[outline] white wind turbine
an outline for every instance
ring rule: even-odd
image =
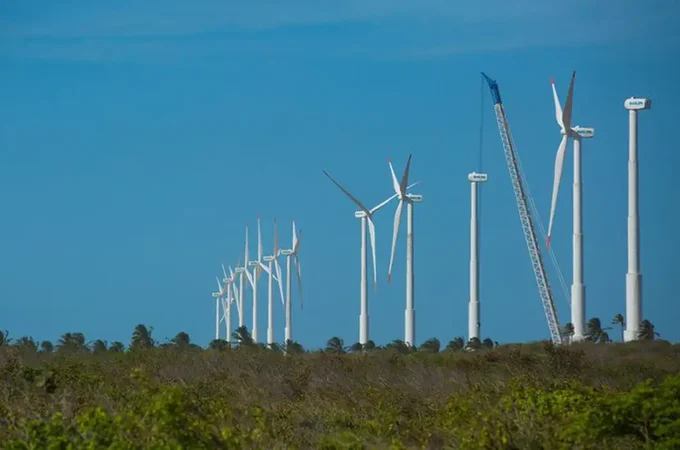
[[[409,155],[404,173],[400,183],[398,182],[390,160],[388,160],[394,187],[396,193],[399,201],[395,214],[394,222],[392,246],[388,275],[388,284],[391,279],[391,273],[403,205],[405,202],[407,205],[407,242],[406,265],[406,299],[405,322],[405,343],[410,346],[415,346],[415,317],[414,294],[414,269],[413,264],[414,248],[413,225],[413,204],[423,201],[423,195],[411,194],[406,192],[411,158],[412,155]]]
[[[215,299],[216,303],[215,304],[216,308],[215,317],[215,339],[219,339],[219,335],[220,313],[220,303],[225,293],[223,288],[218,277],[216,277],[218,287],[218,291],[213,293],[212,295]]]
[[[258,240],[257,255],[257,259],[253,261],[248,261],[248,248],[249,244],[248,237],[248,228],[246,225],[246,252],[245,256],[246,260],[246,265],[253,267],[253,271],[252,275],[247,269],[246,273],[249,283],[253,290],[253,315],[252,319],[253,323],[251,332],[251,336],[254,342],[258,343],[258,311],[257,307],[258,283],[261,271],[262,261],[261,228],[260,230],[260,218],[258,217],[257,222]]]
[[[480,339],[480,312],[479,289],[479,248],[478,233],[479,229],[478,224],[478,201],[477,201],[479,185],[477,184],[487,182],[488,178],[487,174],[473,172],[468,175],[468,179],[471,183],[471,215],[470,238],[470,293],[468,317],[468,342],[473,338]]]
[[[554,181],[549,226],[548,231],[547,244],[549,248],[552,234],[552,228],[559,186],[568,140],[571,136],[574,144],[573,201],[573,278],[571,289],[571,313],[574,330],[572,341],[582,341],[585,337],[585,288],[583,276],[583,247],[582,214],[581,151],[581,138],[592,138],[594,134],[594,128],[571,127],[573,95],[575,75],[575,70],[572,76],[564,111],[561,107],[553,79],[551,79],[557,122],[560,127],[562,138],[556,157]]]
[[[232,333],[231,328],[231,307],[234,302],[237,306],[237,310],[241,310],[238,304],[235,300],[239,297],[237,288],[235,284],[236,276],[231,267],[229,267],[229,277],[227,274],[223,264],[222,266],[224,277],[223,281],[225,284],[225,288],[227,295],[227,299],[222,302],[224,312],[223,319],[225,320],[226,328],[226,338],[227,342],[230,342]]]
[[[244,266],[240,266],[240,258],[234,273],[239,274],[239,285],[238,289],[239,293],[237,300],[238,304],[238,312],[239,320],[238,318],[239,327],[244,326],[244,316],[243,318],[244,310],[244,273],[248,272],[247,268],[248,264],[248,227],[246,223],[246,236],[245,255]],[[249,273],[247,276],[249,277]]]
[[[292,248],[290,249],[281,250],[280,254],[286,257],[286,267],[287,271],[286,276],[286,289],[285,312],[285,344],[292,340],[292,318],[291,295],[291,259],[294,258],[296,269],[296,273],[298,284],[299,293],[301,305],[301,310],[303,305],[302,292],[301,270],[298,255],[301,233],[296,233],[295,220],[292,223]]]
[[[278,258],[280,251],[278,248],[277,229],[276,219],[274,219],[274,247],[273,254],[262,257],[267,266],[260,262],[260,266],[268,275],[268,317],[267,340],[267,345],[271,348],[275,342],[274,337],[273,314],[273,281],[275,280],[279,287],[280,296],[283,306],[285,306],[282,284],[281,283],[281,269],[278,262]],[[274,271],[276,271],[276,275],[274,275]]]
[[[364,346],[369,339],[368,291],[367,282],[368,275],[367,262],[366,231],[366,225],[368,224],[373,263],[374,285],[374,291],[377,285],[376,255],[375,242],[375,228],[373,220],[373,214],[388,203],[399,194],[394,194],[376,206],[369,210],[356,198],[345,189],[324,170],[323,173],[347,196],[360,208],[360,211],[355,211],[355,217],[361,219],[361,273],[360,294],[361,298],[359,343]],[[406,188],[409,189],[421,182],[416,182]]]

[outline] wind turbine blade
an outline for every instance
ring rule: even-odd
[[[295,221],[292,221],[292,245],[293,251],[294,253],[297,243],[297,235],[296,230]]]
[[[248,249],[249,245],[249,235],[248,226],[246,223],[245,236],[245,254],[244,267],[246,267],[247,268],[249,260],[249,254]]]
[[[357,205],[358,205],[360,209],[370,216],[371,212],[355,197],[344,188],[335,180],[324,170],[323,169],[323,173],[347,196]]]
[[[275,265],[276,277],[277,283],[279,287],[280,295],[282,304],[285,308],[285,301],[283,292],[282,279],[282,274],[280,265],[277,258],[274,261]]]
[[[549,249],[550,245],[551,233],[554,217],[560,181],[567,147],[568,135],[563,135],[562,139],[560,143],[556,157],[555,164],[554,180],[550,215],[547,240],[546,245]]]
[[[259,264],[260,268],[266,272],[267,274],[271,275],[271,273],[269,269],[266,265],[261,262],[259,262]]]
[[[250,272],[246,267],[244,272],[249,283],[254,290],[255,282],[253,275],[252,276]]]
[[[388,284],[391,279],[391,272],[393,264],[394,256],[396,245],[401,215],[403,204],[403,200],[400,199],[396,210],[394,219],[393,236],[391,252],[390,261],[388,272]]]
[[[254,272],[255,281],[259,280],[261,273],[261,266],[262,256],[263,250],[262,252],[261,233],[260,218],[258,215],[257,222],[257,237],[258,241],[257,248],[257,260],[259,265],[255,267]]]
[[[562,121],[566,134],[568,135],[571,129],[572,107],[573,99],[573,95],[575,76],[575,71],[573,71],[568,93],[563,112]]]
[[[301,229],[298,233],[294,243],[293,252],[296,255],[299,249],[301,238]]]
[[[369,227],[369,232],[370,242],[372,253],[373,266],[374,282],[374,291],[377,290],[377,266],[376,259],[375,236],[375,227],[372,218],[369,216],[367,219]]]
[[[409,155],[406,166],[400,185],[400,191],[402,195],[406,195],[406,191],[408,182],[408,178],[410,169],[410,164],[412,155]]]
[[[301,278],[301,269],[299,260],[298,256],[294,253],[294,260],[296,271],[297,282],[298,286],[299,294],[301,305],[301,309],[303,309],[302,283]]]
[[[564,128],[563,119],[562,115],[563,115],[562,109],[560,104],[553,77],[550,79],[551,83],[554,101],[555,106],[556,118],[558,124],[563,130]]]
[[[400,193],[400,186],[395,173],[393,167],[391,163],[391,159],[389,157],[388,159],[388,163],[391,173],[393,184],[394,189],[396,194],[399,195]]]
[[[278,258],[278,247],[277,228],[277,222],[275,217],[274,220],[274,250],[273,254],[274,258]]]
[[[231,266],[229,266],[229,270],[230,278],[229,278],[231,282],[234,282],[235,278],[235,274]]]
[[[370,212],[372,214],[383,207],[393,199],[397,197],[399,195],[397,194],[393,194],[393,195],[371,209]],[[422,181],[417,181],[407,186],[407,190],[417,185],[422,183]]]
[[[228,278],[227,273],[224,264],[221,265],[223,271],[224,279],[225,284],[229,279],[229,276]]]
[[[221,295],[223,291],[223,290],[222,286],[218,277],[216,277],[218,287],[218,291]]]

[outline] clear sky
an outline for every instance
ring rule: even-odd
[[[480,124],[483,112],[483,167],[490,179],[483,189],[481,265],[482,336],[502,342],[538,340],[549,336],[518,216],[487,87],[481,85],[481,70],[499,81],[514,138],[542,219],[547,225],[555,154],[560,138],[549,81],[553,75],[563,102],[572,70],[577,70],[573,123],[596,128],[596,137],[583,146],[585,274],[588,317],[598,316],[607,324],[616,313],[625,313],[628,117],[622,101],[632,95],[653,98],[653,109],[640,114],[640,188],[643,313],[666,339],[680,340],[677,290],[680,217],[677,211],[680,188],[672,181],[680,162],[676,144],[680,40],[677,0],[551,2],[490,0],[482,2],[388,0],[245,2],[163,0],[73,1],[0,1],[0,327],[17,336],[56,340],[64,332],[82,331],[88,339],[128,340],[138,322],[154,326],[154,336],[161,340],[183,330],[203,346],[214,336],[214,290],[221,263],[234,265],[244,252],[244,225],[262,215],[265,252],[272,248],[272,217],[278,217],[282,244],[289,244],[292,218],[303,231],[300,253],[304,288],[304,310],[294,292],[293,338],[308,347],[317,347],[336,334],[349,344],[358,340],[360,225],[351,202],[321,173],[323,168],[370,207],[393,193],[387,160],[391,156],[398,174],[412,152],[412,180],[424,180],[416,191],[425,197],[415,210],[417,344],[434,335],[444,342],[467,333],[469,249],[469,172],[479,169]],[[379,282],[377,292],[370,291],[371,338],[380,344],[403,337],[405,296],[405,216],[401,228],[391,285],[386,283],[395,201],[376,214]],[[572,149],[569,145],[552,242],[568,285],[571,281]],[[552,267],[548,267],[561,323],[569,321],[569,308]],[[266,336],[266,284],[260,284],[260,334]],[[283,308],[276,303],[276,338],[283,341]],[[245,318],[250,327],[252,303],[247,295]]]

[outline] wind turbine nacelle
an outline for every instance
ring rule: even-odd
[[[281,255],[286,256],[292,255],[293,251],[289,249],[285,250],[281,250]]]
[[[220,293],[213,293],[212,296],[216,298],[221,297],[222,294]]]
[[[355,211],[355,218],[365,218],[367,216],[365,212],[363,211]]]
[[[271,255],[269,256],[264,256],[263,259],[265,262],[269,262],[274,260],[275,259],[273,255],[272,257]]]
[[[257,261],[250,261],[248,264],[248,265],[253,267],[258,266],[259,266],[259,262]]]
[[[651,109],[651,99],[641,98],[636,98],[632,97],[625,100],[624,105],[626,109],[631,110],[638,110]]]
[[[238,267],[233,271],[236,273],[240,273],[245,272],[245,268],[243,267]]]
[[[572,129],[582,138],[593,138],[595,133],[594,128],[589,128],[576,126]]]
[[[419,194],[407,194],[407,197],[413,202],[420,202],[423,200],[423,196]]]
[[[468,175],[468,180],[471,182],[486,182],[488,178],[488,174],[480,173],[473,172],[469,174]]]

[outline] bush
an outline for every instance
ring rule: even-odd
[[[654,344],[653,352],[644,345],[604,345],[584,344],[567,348],[544,344],[512,345],[474,352],[452,351],[411,351],[405,354],[389,349],[353,353],[313,352],[286,355],[257,348],[226,351],[168,348],[140,348],[132,352],[24,353],[8,346],[0,349],[0,448],[17,449],[50,448],[193,448],[199,449],[298,448],[339,449],[388,448],[422,448],[509,449],[570,448],[591,449],[680,448],[680,359],[677,346]]]

